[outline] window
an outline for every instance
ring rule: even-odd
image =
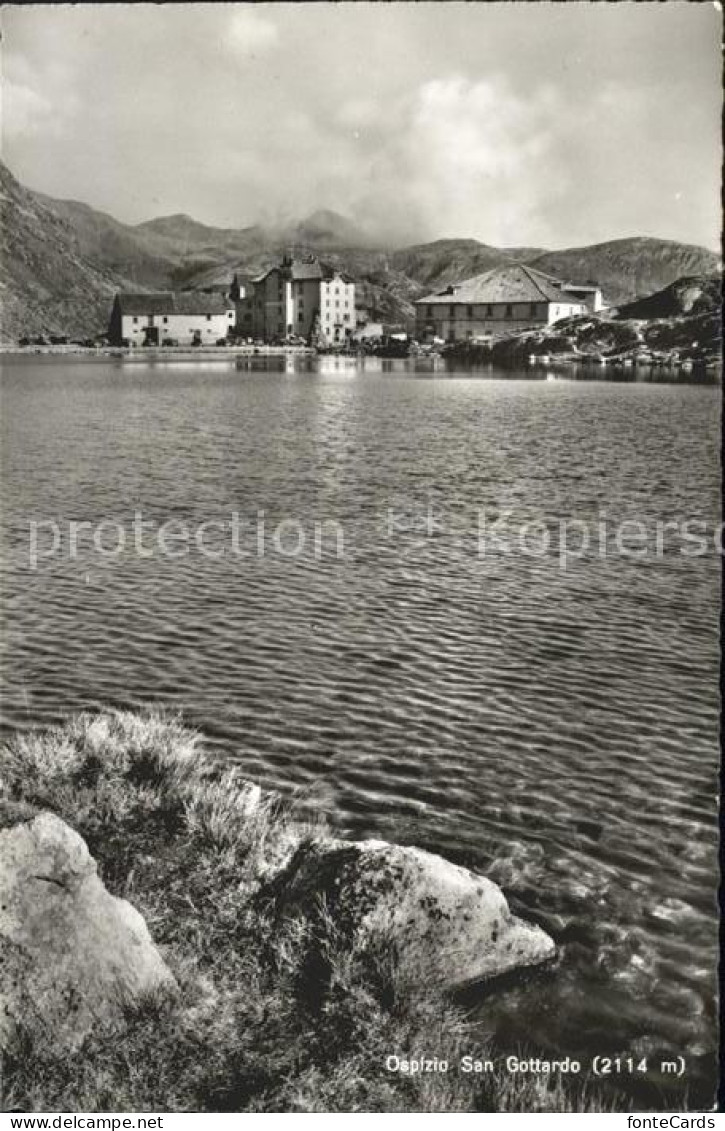
[[[206,320],[209,321],[211,321],[212,317],[210,314],[207,314],[206,316]]]
[[[164,324],[167,324],[168,322],[168,317],[166,316],[164,316],[162,320]]]
[[[468,318],[473,318],[473,306],[468,304],[467,309],[467,314]]]
[[[138,323],[138,317],[134,316],[133,318],[133,322],[134,324]]]
[[[301,312],[298,315],[298,322],[303,322],[304,320],[304,316],[303,312],[299,311]]]
[[[486,309],[486,316],[488,317],[492,317],[493,315],[493,307],[491,304],[487,304]]]
[[[513,312],[511,304],[507,304],[505,310],[505,316],[508,317],[512,317]]]

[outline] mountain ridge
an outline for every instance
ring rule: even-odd
[[[500,265],[523,262],[573,283],[597,279],[610,303],[617,306],[666,287],[682,276],[713,275],[721,268],[717,255],[705,248],[652,237],[624,237],[603,243],[556,250],[526,247],[497,248],[470,237],[443,239],[396,249],[376,246],[352,219],[323,208],[300,220],[270,227],[214,228],[182,212],[129,225],[80,201],[59,200],[24,187],[0,161],[0,189],[2,209],[0,285],[3,307],[0,335],[5,342],[24,334],[64,333],[84,336],[104,330],[115,289],[169,290],[227,285],[235,271],[248,277],[265,271],[293,246],[296,254],[317,254],[356,278],[358,303],[373,319],[400,323],[412,318],[416,298]]]

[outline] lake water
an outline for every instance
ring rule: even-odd
[[[470,1002],[485,1033],[587,1058],[600,1052],[687,1058],[687,1074],[679,1083],[651,1074],[652,1097],[688,1087],[691,1103],[711,1098],[715,1017],[719,559],[715,550],[691,555],[676,528],[656,547],[657,522],[719,522],[719,388],[543,379],[415,368],[414,363],[368,364],[364,372],[343,361],[164,364],[38,359],[4,362],[2,404],[4,646],[2,721],[6,731],[58,721],[79,708],[164,704],[181,709],[220,752],[266,786],[310,789],[340,831],[418,844],[497,878],[517,910],[546,926],[563,948],[559,967]],[[148,522],[144,548],[154,547],[154,528],[174,519],[176,557],[136,553],[129,534],[136,511]],[[640,557],[617,552],[613,532],[624,519],[644,522]],[[206,522],[230,522],[234,511],[241,525],[235,550],[221,528],[206,527],[203,553],[178,534]],[[559,521],[585,523],[591,546],[581,554],[584,526],[571,531],[571,555],[562,569]],[[51,526],[39,527],[36,568],[29,564],[29,522],[57,522],[61,547],[53,556]],[[101,546],[113,550],[122,523],[127,547],[117,554],[97,552],[90,531],[104,519]],[[93,523],[69,554],[68,521]]]

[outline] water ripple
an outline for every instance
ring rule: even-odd
[[[2,460],[6,499],[2,564],[4,603],[3,723],[7,731],[59,720],[77,708],[168,703],[205,731],[213,748],[267,786],[316,789],[343,832],[391,837],[440,851],[499,880],[516,908],[547,926],[563,947],[558,976],[485,1005],[486,1024],[577,1053],[649,1041],[652,1047],[706,1057],[713,1041],[716,834],[718,562],[712,554],[688,558],[672,551],[645,561],[591,550],[560,571],[557,554],[477,553],[477,512],[521,522],[595,521],[599,513],[654,522],[687,516],[718,522],[717,390],[668,386],[485,380],[458,375],[418,381],[414,374],[295,373],[39,363],[4,367]],[[268,533],[284,518],[339,521],[345,532],[345,556],[248,557],[100,557],[86,541],[74,561],[60,554],[27,568],[29,520],[132,521],[136,509],[148,520],[197,523],[242,514],[252,527],[262,509]]]

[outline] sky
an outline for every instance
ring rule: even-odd
[[[211,225],[236,227],[301,218],[320,208],[343,212],[374,238],[399,244],[465,236],[498,246],[567,247],[640,234],[720,247],[720,5],[683,2],[553,3],[366,3],[23,5],[3,8],[1,157],[24,185],[56,197],[81,200],[130,224],[180,211]]]

